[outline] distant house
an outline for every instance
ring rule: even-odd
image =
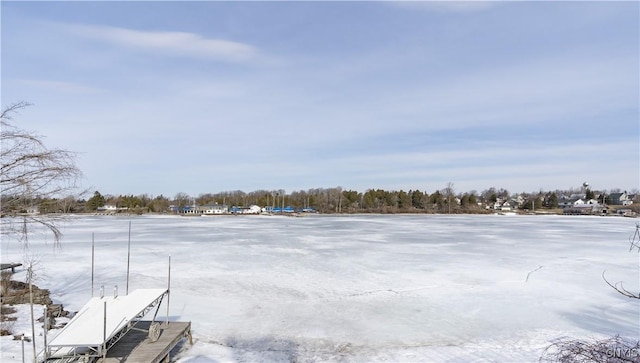
[[[516,209],[515,208],[514,202],[510,203],[509,201],[503,201],[502,199],[498,198],[498,200],[491,205],[487,205],[487,209],[492,209],[496,211],[506,212],[510,212]]]
[[[227,205],[213,204],[207,204],[209,205],[205,205],[198,208],[201,213],[201,214],[208,215],[225,214],[229,213],[229,208]]]
[[[524,204],[525,200],[521,195],[514,196],[516,197],[511,198],[510,204],[513,206],[521,207]]]
[[[629,196],[626,192],[616,193],[612,193],[607,196],[609,200],[609,203],[613,205],[625,205],[623,206],[631,205],[633,202],[631,198]]]
[[[294,213],[295,211],[294,207],[289,206],[283,207],[285,208],[268,206],[264,208],[262,208],[262,212],[269,213]]]
[[[114,205],[110,205],[108,204],[97,208],[97,212],[106,213],[114,213],[119,209]]]
[[[201,214],[199,209],[197,206],[193,205],[194,206],[184,206],[181,211],[182,214],[188,215],[192,215]]]
[[[39,207],[37,206],[32,206],[28,208],[27,207],[26,213],[32,215],[36,215],[40,213],[39,211]]]
[[[584,200],[580,198],[580,199],[575,200],[571,203],[570,201],[565,201],[562,205],[564,215],[565,214],[590,215],[597,214],[606,214],[607,212],[606,208],[602,205],[595,199]]]
[[[500,206],[500,210],[504,212],[508,212],[512,211],[512,208],[510,203],[509,202],[505,202]]]
[[[588,199],[590,200],[586,200],[582,203],[585,205],[589,205],[595,207],[600,207],[603,205],[596,199]]]
[[[601,204],[595,199],[586,199],[576,194],[574,194],[568,197],[566,196],[561,196],[559,201],[558,206],[563,209],[563,214],[576,214],[581,215],[588,214],[586,215],[606,213],[606,212]]]
[[[233,214],[259,214],[262,210],[259,206],[255,205],[250,205],[252,206],[246,207],[234,206],[230,208],[229,212]]]
[[[261,208],[259,206],[255,205],[251,205],[246,211],[247,213],[252,214],[257,214],[261,213]]]
[[[582,198],[566,198],[566,197],[561,199],[558,203],[559,207],[564,209],[569,208],[585,206],[585,208],[588,207],[592,207],[600,204],[599,203],[596,199],[590,199],[586,200]]]
[[[209,204],[200,206],[198,205],[191,205],[185,206],[181,208],[174,206],[170,206],[170,210],[185,215],[219,215],[233,213],[236,210],[232,209],[238,207],[231,207],[231,211],[228,205],[220,204],[215,204]]]

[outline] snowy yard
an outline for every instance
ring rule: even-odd
[[[604,270],[611,281],[623,281],[631,291],[639,291],[639,253],[629,251],[629,238],[639,220],[617,217],[521,216],[372,215],[368,216],[311,216],[296,218],[275,216],[219,217],[189,217],[165,216],[117,217],[110,216],[74,217],[62,227],[64,237],[60,247],[54,247],[50,235],[34,233],[26,250],[14,241],[2,240],[2,262],[34,263],[35,283],[51,290],[51,298],[71,312],[79,310],[91,296],[91,237],[95,234],[95,290],[102,284],[109,293],[117,284],[122,295],[126,286],[128,226],[131,220],[131,257],[129,291],[139,288],[163,288],[167,285],[168,260],[171,255],[171,320],[192,321],[194,345],[177,356],[177,362],[266,362],[317,361],[471,362],[475,361],[536,362],[545,347],[561,337],[593,339],[617,334],[636,339],[640,336],[640,301],[625,298],[606,285],[601,276]],[[1,362],[21,362],[21,344],[10,337],[1,337]],[[31,334],[27,307],[19,306],[20,321],[14,324],[14,332]],[[13,279],[25,281],[26,272],[19,268]],[[42,348],[42,336],[37,337],[38,350]],[[31,357],[31,345],[26,346],[27,357]]]

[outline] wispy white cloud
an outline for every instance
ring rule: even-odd
[[[160,52],[164,54],[180,57],[196,57],[230,61],[246,61],[256,58],[259,52],[257,48],[248,44],[220,39],[208,38],[198,34],[188,32],[166,31],[147,31],[108,26],[75,24],[65,26],[71,31],[80,36],[115,45],[139,50]]]

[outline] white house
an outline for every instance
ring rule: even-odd
[[[198,208],[200,213],[206,215],[225,214],[229,212],[229,210],[228,206],[224,205],[216,204],[209,204]]]
[[[508,202],[504,202],[500,208],[501,211],[507,212],[512,211],[511,204]]]
[[[97,210],[99,212],[115,212],[117,211],[117,207],[113,205],[103,205],[105,206],[98,207]]]
[[[610,201],[612,202],[610,204],[627,206],[633,204],[633,202],[626,192],[621,192],[616,193],[612,193],[608,196]]]
[[[245,213],[252,214],[257,214],[261,213],[262,208],[256,205],[251,205],[245,212]]]

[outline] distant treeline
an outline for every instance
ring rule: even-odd
[[[179,192],[172,198],[163,195],[155,196],[146,194],[136,195],[103,195],[97,190],[87,199],[77,199],[73,198],[24,200],[19,208],[12,202],[13,210],[2,210],[3,214],[12,213],[27,213],[34,210],[40,213],[81,213],[94,212],[107,204],[134,213],[164,213],[169,211],[171,206],[179,208],[194,205],[201,206],[215,204],[231,206],[290,206],[296,209],[312,208],[321,213],[489,213],[487,206],[491,207],[498,202],[507,202],[521,210],[536,209],[556,209],[560,199],[575,195],[603,195],[589,190],[575,189],[512,194],[505,189],[490,188],[479,193],[475,191],[457,193],[450,182],[445,188],[429,193],[419,190],[394,190],[370,189],[364,192],[345,190],[341,187],[312,189],[287,193],[283,190],[259,190],[247,193],[239,190],[214,193],[206,193],[194,196]]]

